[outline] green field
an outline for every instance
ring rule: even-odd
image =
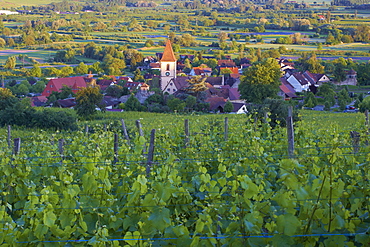
[[[0,0],[0,7],[5,8],[17,7],[22,6],[35,6],[40,5],[49,4],[53,2],[60,2],[63,0],[35,0],[31,1],[25,0]]]

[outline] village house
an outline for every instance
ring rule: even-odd
[[[212,72],[212,69],[207,67],[193,67],[191,71],[189,73],[190,76],[198,76],[196,75],[207,76],[207,77],[211,76]]]
[[[78,77],[58,78],[49,80],[43,92],[42,91],[42,96],[49,97],[53,91],[58,92],[60,92],[64,85],[71,88],[73,93],[76,93],[79,89],[80,88],[86,87],[86,82],[84,78],[80,76]]]
[[[351,69],[351,70],[346,71],[346,77],[344,81],[334,83],[337,85],[351,85],[356,86],[357,84],[357,72],[355,70]]]
[[[308,71],[303,72],[305,73],[297,72],[291,73],[287,73],[284,75],[284,79],[285,77],[287,83],[288,83],[294,88],[294,92],[310,91],[310,86],[311,88],[311,92],[312,90],[313,92],[312,87],[317,87],[323,83],[328,82],[330,81],[329,77],[324,74],[317,74],[311,73]]]

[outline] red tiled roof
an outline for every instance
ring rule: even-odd
[[[204,75],[206,73],[211,73],[212,71],[212,69],[210,68],[194,67],[193,66],[194,73],[197,75]]]
[[[36,97],[32,97],[31,100],[31,106],[35,107],[36,106],[44,106],[48,99],[44,96],[34,96]]]
[[[234,66],[236,66],[235,62],[231,60],[218,60],[218,66],[236,67]]]
[[[282,77],[283,78],[280,78],[281,83],[282,81],[282,85],[280,85],[280,88],[287,96],[292,98],[297,97],[295,93],[295,91],[293,87],[291,85],[287,80],[286,78]]]
[[[150,63],[150,68],[160,68],[160,64],[158,63]]]
[[[60,92],[60,91],[64,85],[72,88],[72,90],[74,93],[80,89],[78,88],[81,88],[86,87],[86,83],[84,79],[84,77],[70,77],[66,78],[62,78],[54,79],[49,80],[49,81],[44,90],[42,94],[42,96],[49,96],[53,91],[57,91]]]
[[[170,40],[167,40],[166,44],[161,60],[161,62],[176,62],[176,59],[173,51],[172,48]]]

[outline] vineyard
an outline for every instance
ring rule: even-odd
[[[258,122],[252,117],[236,115],[220,115],[186,116],[151,114],[137,115],[125,113],[110,121],[102,120],[82,126],[78,132],[52,132],[37,130],[12,129],[12,139],[21,138],[20,149],[14,152],[12,142],[8,144],[6,128],[0,129],[0,225],[1,229],[0,240],[3,246],[215,246],[370,246],[370,240],[370,192],[369,147],[365,117],[361,114],[319,114],[304,111],[301,121],[294,124],[295,148],[293,157],[288,156],[287,129],[282,127],[270,128],[268,118]],[[356,131],[360,137],[352,138],[349,131]],[[120,122],[123,118],[126,130]]]

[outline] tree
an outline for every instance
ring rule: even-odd
[[[196,97],[189,95],[188,95],[185,101],[186,102],[186,106],[189,110],[193,110],[194,106],[196,105],[196,101],[197,101]]]
[[[29,92],[29,88],[24,84],[20,84],[16,86],[16,94],[19,96],[24,96],[28,94]]]
[[[318,43],[317,50],[322,50],[323,49],[322,44],[323,43]]]
[[[59,99],[64,99],[72,97],[76,96],[75,95],[71,87],[67,86],[68,85],[63,85],[59,93],[58,98]]]
[[[310,108],[312,108],[316,106],[317,104],[317,100],[312,92],[308,92],[308,93],[305,99],[304,100],[304,106]]]
[[[36,64],[35,63],[31,69],[30,68],[29,74],[30,76],[35,77],[41,77],[42,75],[42,71],[40,67]]]
[[[141,105],[138,99],[132,94],[131,95],[126,102],[124,106],[124,110],[127,111],[140,111],[141,109]]]
[[[370,39],[370,27],[367,25],[361,25],[359,26],[358,26],[355,32],[355,40],[357,41],[368,42]]]
[[[334,90],[334,85],[333,85],[329,83],[325,83],[319,87],[318,90],[317,95],[320,96],[324,97],[324,101],[327,102],[332,106],[335,104],[335,98],[334,98],[336,94]]]
[[[229,113],[232,112],[234,108],[232,103],[229,101],[227,101],[224,106],[223,112],[224,111],[225,113]]]
[[[126,67],[125,61],[122,59],[115,58],[113,57],[109,54],[107,54],[104,58],[102,65],[103,68],[107,74],[114,75],[120,75],[122,70]]]
[[[134,73],[134,81],[139,82],[145,81],[144,80],[144,78],[142,74],[141,75],[141,70],[138,68],[137,68]]]
[[[36,83],[32,85],[31,90],[31,92],[36,93],[42,93],[45,87],[45,83],[42,81],[37,81]]]
[[[167,106],[172,110],[170,111],[178,112],[183,111],[186,105],[186,103],[181,100],[177,98],[174,97],[172,98],[167,101]]]
[[[228,39],[228,34],[224,32],[220,32],[218,35],[219,43],[223,43],[226,42],[227,37]]]
[[[113,97],[118,98],[124,95],[128,95],[129,93],[129,91],[127,87],[124,87],[120,85],[110,85],[105,91],[105,95]]]
[[[227,68],[223,68],[222,70],[221,68],[220,74],[223,75],[229,76],[229,75],[233,73],[231,69]]]
[[[345,110],[346,105],[352,101],[352,100],[349,96],[348,91],[346,89],[342,89],[337,95],[338,101],[338,105],[339,103],[340,109],[341,111]]]
[[[335,81],[340,82],[344,81],[346,78],[346,73],[344,69],[346,68],[340,63],[336,63],[335,66],[333,73]]]
[[[274,58],[269,58],[253,65],[246,70],[241,77],[241,82],[239,86],[239,91],[241,95],[241,98],[246,99],[248,102],[261,103],[267,98],[275,98],[279,89],[281,72],[280,67]]]
[[[359,104],[359,108],[361,112],[365,112],[365,110],[370,110],[370,97],[365,97],[361,103]]]
[[[14,69],[16,65],[16,58],[15,56],[11,56],[9,57],[8,57],[5,63],[4,68],[7,69]]]
[[[77,93],[76,96],[76,104],[75,108],[74,108],[79,116],[83,118],[89,118],[96,113],[96,108],[98,107],[103,110],[104,107],[102,103],[103,96],[100,92],[100,88],[98,87],[89,87],[85,88],[81,88]]]
[[[326,111],[330,111],[331,110],[331,106],[330,102],[326,101],[325,100],[324,107],[325,112]]]
[[[301,64],[302,70],[304,71],[308,70],[309,72],[314,73],[320,74],[324,73],[324,67],[316,57],[316,55],[314,52],[309,58],[302,56],[299,60]]]
[[[15,97],[10,89],[6,88],[0,88],[0,110],[3,110],[8,107],[13,105],[17,102],[17,98]]]
[[[75,67],[75,73],[77,74],[84,75],[82,74],[87,74],[88,72],[88,65],[87,65],[82,62],[81,61],[79,65]]]
[[[202,76],[193,76],[193,77],[187,80],[187,81],[189,84],[189,85],[186,90],[187,91],[191,94],[193,94],[197,96],[199,95],[199,93],[204,91],[207,90],[207,86],[205,84],[206,78],[202,78]]]
[[[68,66],[64,66],[66,67],[62,67],[60,70],[60,76],[63,77],[67,77],[73,74],[74,72],[73,68]]]
[[[16,45],[14,39],[13,38],[9,38],[7,41],[8,46],[13,47]]]

